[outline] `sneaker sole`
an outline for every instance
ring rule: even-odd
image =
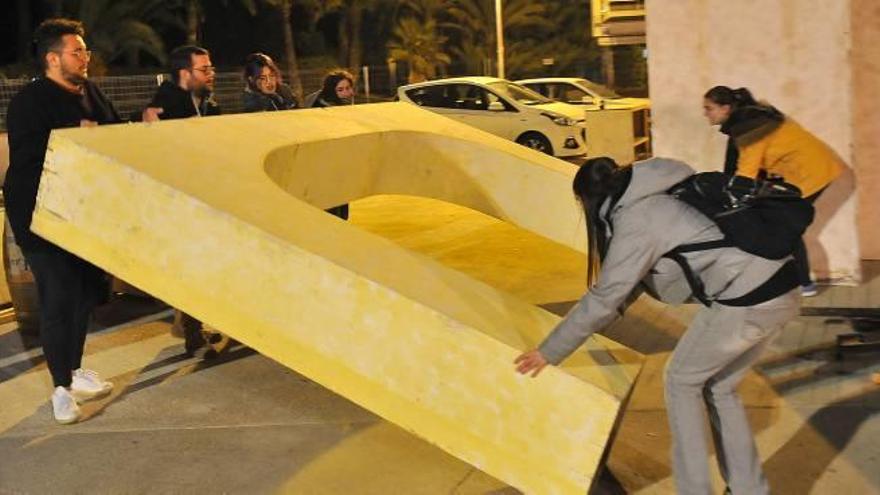
[[[74,417],[67,419],[60,419],[56,417],[55,416],[55,421],[60,424],[65,425],[71,424],[75,423],[79,421],[82,415],[78,415]]]
[[[108,394],[112,391],[112,387],[108,388],[100,391],[92,392],[76,390],[71,390],[71,394],[75,399],[79,403],[102,397]]]

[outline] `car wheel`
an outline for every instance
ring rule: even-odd
[[[553,155],[553,150],[550,141],[543,135],[537,132],[526,132],[516,140],[517,143],[544,153],[549,155]]]

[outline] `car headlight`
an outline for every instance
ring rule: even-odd
[[[575,120],[569,117],[559,114],[544,112],[541,114],[550,119],[558,125],[565,126],[573,126],[577,123]]]

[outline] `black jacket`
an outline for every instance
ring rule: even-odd
[[[41,77],[33,81],[19,91],[9,103],[7,119],[10,164],[3,187],[7,214],[18,244],[23,250],[33,252],[54,250],[55,246],[30,231],[30,226],[50,133],[54,129],[79,127],[82,119],[92,120],[102,125],[119,123],[121,119],[110,101],[92,82],[86,81],[84,95],[77,95],[66,90],[51,80]]]
[[[159,116],[160,120],[165,120],[185,118],[197,116],[209,116],[220,115],[221,111],[219,106],[210,95],[206,97],[201,98],[197,106],[193,99],[191,93],[181,88],[176,84],[170,81],[164,81],[159,87],[148,107],[160,107],[164,110]]]
[[[285,110],[298,108],[298,104],[289,86],[283,84],[279,84],[275,94],[269,95],[246,88],[243,94],[243,106],[245,112],[255,112]]]

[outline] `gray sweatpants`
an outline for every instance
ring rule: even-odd
[[[678,493],[683,495],[712,494],[709,472],[709,455],[704,423],[703,405],[707,410],[721,473],[732,493],[757,495],[770,493],[763,473],[745,410],[736,392],[736,388],[748,370],[786,323],[797,314],[800,306],[800,296],[799,288],[770,301],[752,307],[732,307],[715,304],[698,312],[688,329],[679,342],[666,366],[665,377],[665,396],[673,443],[672,454],[674,475]]]

